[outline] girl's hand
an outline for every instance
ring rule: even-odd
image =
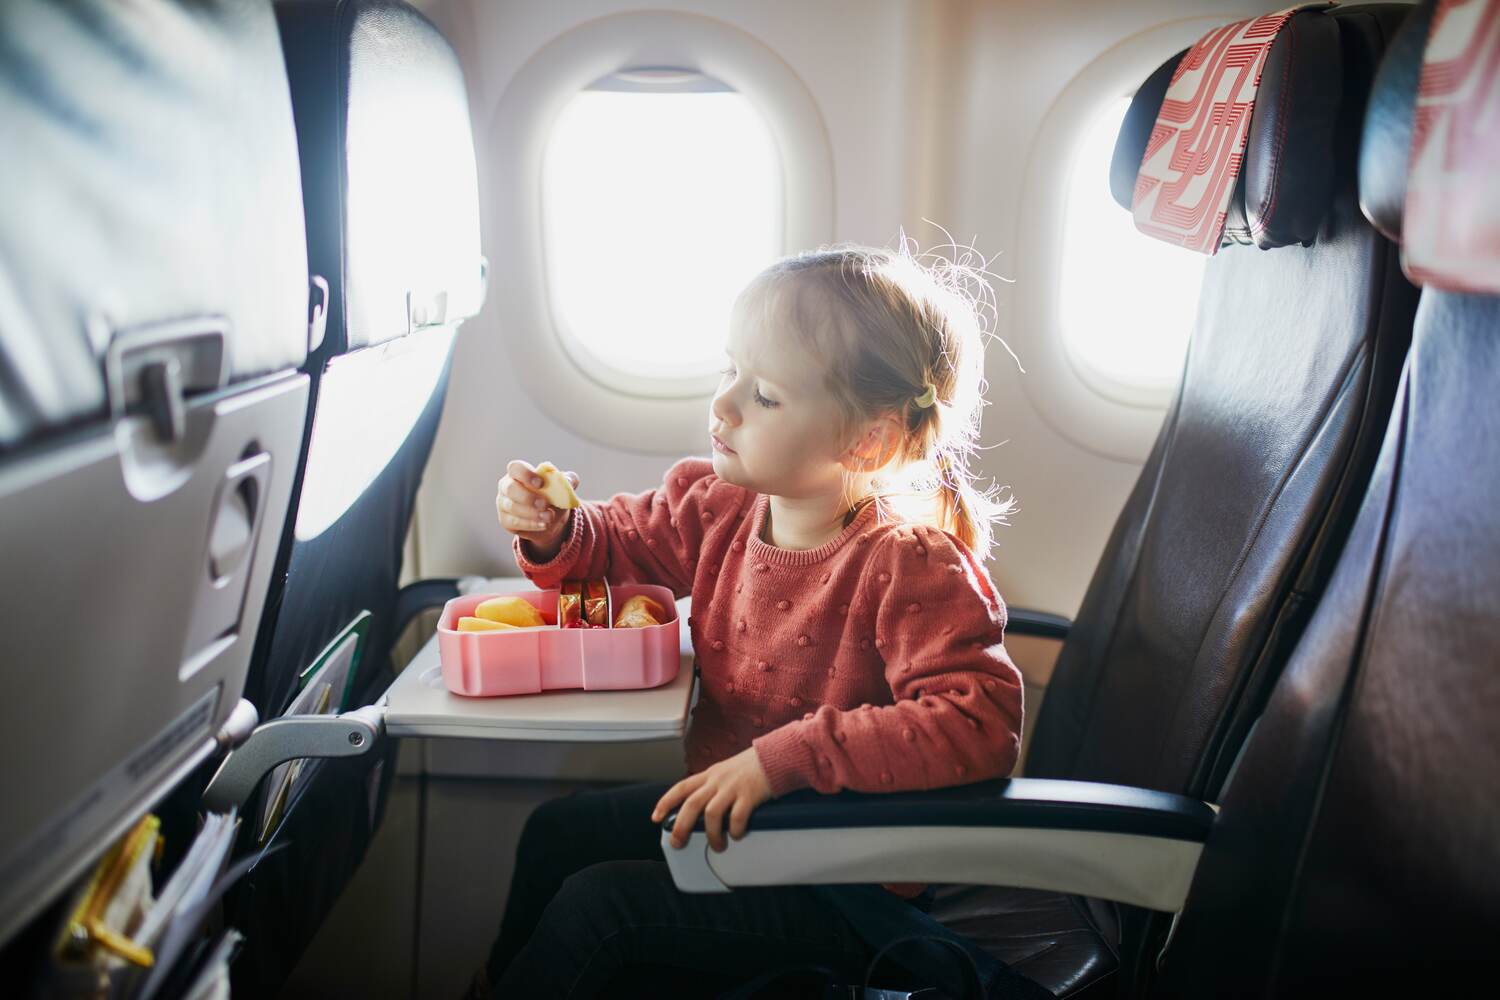
[[[728,833],[736,840],[743,838],[751,811],[772,797],[771,786],[754,749],[750,747],[741,752],[679,782],[669,789],[652,812],[652,821],[658,823],[681,803],[681,808],[672,829],[671,846],[681,849],[685,845],[699,815],[703,816],[708,839],[713,850],[721,852],[727,847],[722,828],[725,817],[729,818]]]
[[[554,507],[539,492],[543,482],[533,466],[521,460],[512,460],[507,467],[507,474],[499,480],[497,487],[496,508],[501,527],[528,542],[536,552],[548,556],[555,555],[567,530],[568,520],[564,512]],[[578,487],[579,479],[575,473],[567,472],[566,476],[574,487]]]

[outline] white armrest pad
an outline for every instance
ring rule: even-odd
[[[1167,912],[1181,909],[1203,847],[1200,842],[1126,833],[1028,827],[923,826],[919,827],[867,827],[749,832],[741,841],[729,840],[724,853],[711,851],[705,832],[695,831],[683,849],[674,849],[664,832],[661,845],[678,888],[685,892],[725,892],[737,887],[780,885],[921,882],[996,885],[1076,893]]]

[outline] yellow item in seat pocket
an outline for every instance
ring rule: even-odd
[[[531,604],[522,598],[515,596],[506,596],[488,599],[477,606],[472,616],[493,622],[521,627],[534,627],[547,624],[540,612]]]
[[[544,462],[535,469],[544,482],[540,492],[553,507],[566,510],[579,507],[582,503],[574,491],[568,478],[550,462]]]
[[[515,630],[520,626],[471,616],[461,616],[456,627],[459,632],[474,632],[508,630]]]
[[[133,941],[130,935],[152,904],[152,883],[149,866],[157,851],[160,826],[158,816],[147,814],[101,858],[86,889],[67,922],[64,935],[57,944],[56,954],[79,960],[95,949],[112,954],[137,966],[149,968],[155,963],[152,950]]]

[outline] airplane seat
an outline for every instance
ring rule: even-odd
[[[0,819],[0,943],[48,906],[127,828],[222,746],[243,738],[256,721],[241,694],[296,468],[306,410],[309,282],[295,135],[282,55],[269,3],[80,0],[69,5],[12,0],[0,5],[0,188],[6,192],[0,230],[0,593],[5,691],[0,700],[0,752],[6,760]]]
[[[1416,293],[1401,274],[1395,248],[1361,217],[1357,196],[1357,155],[1366,95],[1386,40],[1404,14],[1397,4],[1301,11],[1288,20],[1267,55],[1223,240],[1207,267],[1182,379],[1154,448],[1115,525],[1053,673],[1032,737],[1026,776],[1106,782],[1214,799],[1325,584],[1375,461],[1409,339]],[[932,915],[1063,997],[1138,959],[1117,953],[1122,941],[1148,941],[1147,913],[1094,899],[1022,889],[948,885],[940,890]],[[1109,181],[1116,200],[1128,212],[1180,53],[1157,69],[1134,95],[1117,140]]]
[[[1500,763],[1500,515],[1500,464],[1493,459],[1500,428],[1500,194],[1493,181],[1500,108],[1500,4],[1435,4],[1429,0],[1415,10],[1381,67],[1367,118],[1360,177],[1362,202],[1375,225],[1401,243],[1407,271],[1422,288],[1409,359],[1378,467],[1335,576],[1225,795],[1164,966],[1163,996],[1458,995],[1496,977],[1495,941],[1500,925],[1500,802],[1492,779]]]
[[[1209,108],[1168,90],[1181,69],[1185,86],[1243,64],[1226,27],[1164,64],[1139,88],[1121,126],[1111,170],[1111,192],[1127,211],[1143,193],[1138,228],[1173,242],[1212,248],[1181,380],[1155,445],[1109,539],[1060,655],[1033,733],[1025,774],[1005,798],[1086,782],[1200,801],[1215,800],[1332,571],[1375,463],[1409,341],[1417,293],[1402,275],[1396,250],[1360,214],[1357,183],[1359,141],[1370,84],[1386,44],[1409,8],[1383,4],[1298,10],[1270,38],[1252,110],[1238,179],[1220,169],[1201,180],[1232,187],[1220,234],[1211,217],[1172,205],[1153,213],[1149,201],[1174,187],[1145,180],[1170,158],[1172,133]],[[870,881],[937,883],[932,918],[1058,996],[1129,989],[1147,970],[1170,924],[1160,905],[1114,883],[1089,891],[1054,892],[1055,882],[1024,862],[919,860],[924,837],[913,835],[910,846],[882,836],[886,856],[911,868],[898,877],[885,862],[869,862]],[[760,807],[769,828],[847,829],[859,800],[818,802],[800,795]],[[986,786],[921,793],[882,814],[926,826],[967,796],[993,796]],[[764,867],[752,884],[777,884],[775,857],[748,856],[755,818],[735,870]],[[844,859],[838,882],[866,869]],[[820,846],[800,850],[805,872]],[[974,807],[1011,809],[1007,800]]]
[[[414,8],[397,0],[278,2],[276,10],[290,83],[301,159],[308,252],[315,270],[328,277],[328,321],[323,345],[306,362],[312,384],[305,452],[246,692],[266,720],[284,714],[331,713],[371,704],[390,682],[404,546],[417,492],[440,419],[457,327],[480,309],[486,289],[479,235],[477,180],[466,89],[456,55],[434,26]],[[234,970],[236,987],[258,996],[280,986],[359,863],[379,821],[394,766],[395,740],[381,738],[359,757],[288,764],[269,775],[251,801],[242,845],[247,851],[286,848],[257,862],[230,899],[248,939]]]
[[[1165,845],[1201,839],[1200,853],[1184,853],[1191,875],[1170,933],[1136,977],[1119,977],[1114,993],[1160,997],[1457,996],[1495,978],[1494,938],[1500,930],[1500,800],[1489,779],[1500,765],[1500,687],[1494,675],[1500,648],[1500,465],[1487,459],[1500,432],[1500,347],[1500,198],[1493,183],[1494,148],[1500,133],[1495,68],[1500,65],[1500,3],[1428,0],[1415,8],[1390,43],[1368,103],[1358,171],[1361,203],[1371,223],[1401,246],[1404,271],[1422,286],[1411,345],[1375,466],[1322,598],[1275,685],[1213,812],[1199,812],[1197,834],[1175,824],[1191,815],[1192,799],[1118,787],[1070,780],[1017,795],[1012,781],[992,831],[1011,834],[1046,825],[1044,838],[1082,829],[1130,828]],[[1124,875],[1140,859],[1110,858],[1106,849],[1092,860]],[[1056,883],[1068,874],[1059,868],[1043,877]],[[786,853],[802,846],[783,840],[776,847]],[[1141,821],[1163,824],[1152,834]]]

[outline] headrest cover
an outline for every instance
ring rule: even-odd
[[[415,8],[399,0],[329,0],[277,5],[301,148],[309,248],[313,270],[327,278],[331,287],[324,355],[335,355],[396,339],[421,326],[449,324],[476,314],[483,301],[477,176],[466,86],[456,54],[434,25]]]
[[[475,315],[483,302],[477,173],[466,87],[456,53],[429,20],[404,2],[346,2],[348,87],[345,132],[347,331],[351,347],[380,343],[420,326],[449,322]]]
[[[1403,267],[1414,282],[1449,290],[1485,293],[1500,293],[1500,0],[1439,0],[1433,15],[1417,89],[1404,220]]]
[[[301,365],[306,355],[308,286],[296,144],[282,56],[269,4],[208,0],[188,6],[169,0],[80,0],[66,5],[36,0],[2,0],[0,18],[0,249],[0,452],[79,421],[102,418],[109,412],[103,362],[111,344],[134,332],[180,321],[227,328],[225,345],[230,382]]]
[[[1341,61],[1337,24],[1323,13],[1328,3],[1295,7],[1228,25],[1209,33],[1179,59],[1165,82],[1160,68],[1137,94],[1123,126],[1112,165],[1112,188],[1119,201],[1130,154],[1141,150],[1128,201],[1138,229],[1151,236],[1207,254],[1215,253],[1225,238],[1266,248],[1312,241],[1328,206],[1335,167],[1331,150],[1339,108]]]

